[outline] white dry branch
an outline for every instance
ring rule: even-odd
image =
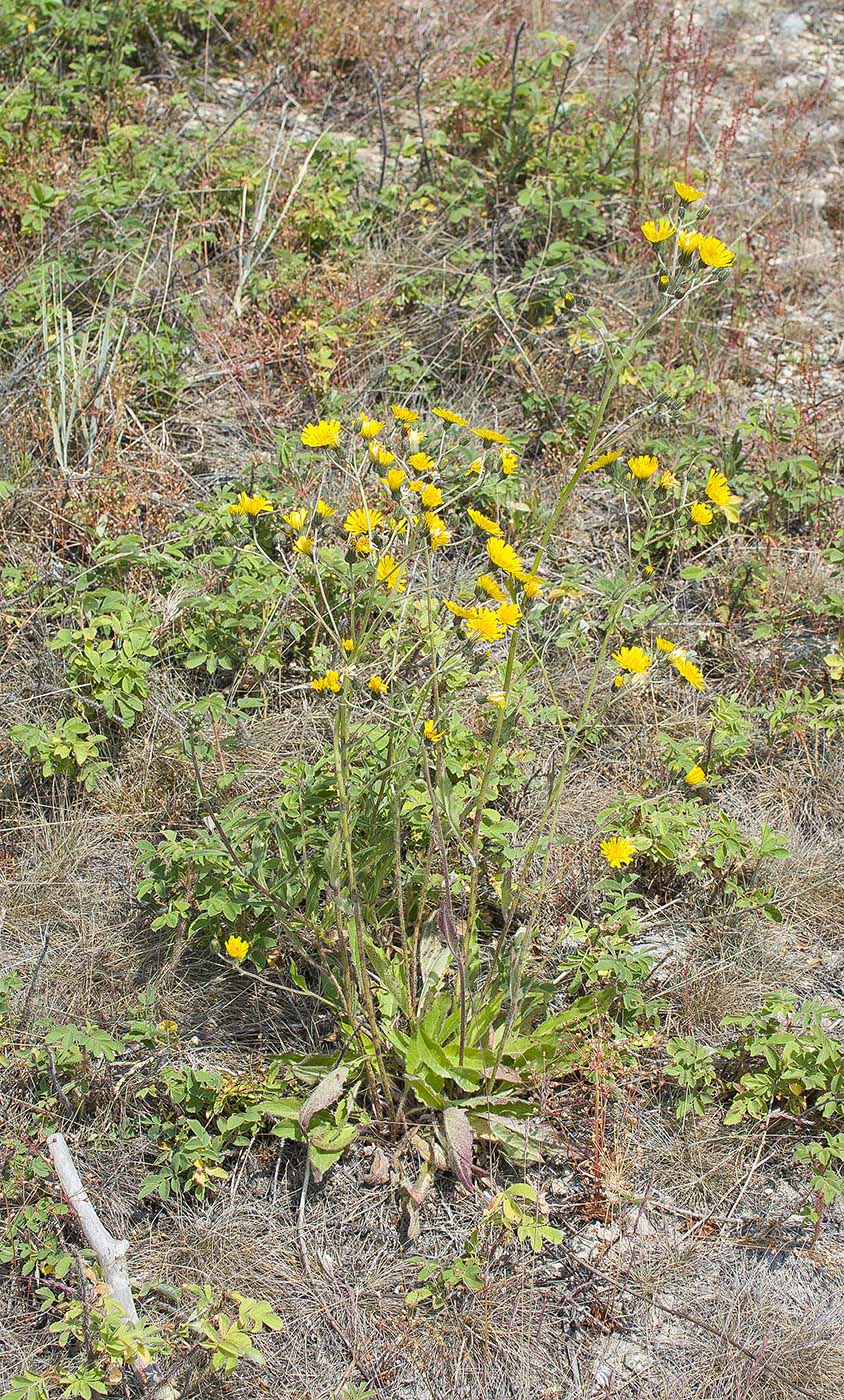
[[[84,1187],[64,1137],[60,1132],[48,1136],[47,1145],[54,1168],[66,1200],[75,1213],[85,1240],[97,1258],[105,1286],[124,1312],[130,1323],[138,1323],[138,1314],[131,1289],[127,1263],[128,1241],[116,1239],[102,1223]],[[138,1359],[133,1362],[133,1368],[143,1387],[150,1390],[157,1400],[168,1400],[176,1394],[169,1385],[160,1386],[157,1368]]]

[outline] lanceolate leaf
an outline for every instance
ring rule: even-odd
[[[348,1073],[348,1068],[340,1064],[323,1077],[308,1096],[299,1111],[299,1125],[306,1133],[312,1117],[318,1112],[332,1106],[342,1095]]]
[[[472,1175],[474,1134],[466,1111],[460,1107],[448,1106],[443,1113],[443,1125],[452,1166],[459,1180],[469,1191],[473,1189]]]

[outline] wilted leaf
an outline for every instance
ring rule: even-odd
[[[443,1125],[448,1147],[452,1167],[459,1180],[469,1191],[473,1189],[472,1175],[474,1135],[466,1111],[460,1107],[450,1106],[443,1111]]]
[[[300,1128],[306,1132],[312,1117],[318,1112],[330,1107],[341,1097],[348,1074],[348,1068],[340,1064],[323,1077],[308,1096],[298,1114]]]

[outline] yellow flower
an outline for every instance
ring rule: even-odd
[[[672,490],[679,484],[678,479],[674,473],[668,469],[661,471],[657,484],[664,490]]]
[[[485,697],[488,704],[503,710],[506,704],[506,695],[504,691],[491,692]]]
[[[504,449],[501,454],[500,462],[503,475],[508,476],[515,474],[518,468],[518,461],[514,453]]]
[[[651,662],[649,655],[638,645],[632,646],[622,646],[617,652],[612,654],[612,658],[622,670],[634,674],[643,674],[649,669]]]
[[[405,432],[406,441],[409,447],[415,448],[419,447],[425,436],[425,433],[417,429],[410,427],[406,427]]]
[[[424,721],[423,731],[424,737],[428,742],[433,743],[439,742],[442,739],[444,731],[437,731],[434,719],[428,719]]]
[[[400,422],[407,424],[411,424],[417,421],[419,417],[419,412],[399,405],[391,404],[391,411],[395,419]]]
[[[674,189],[682,202],[688,204],[693,203],[705,197],[705,193],[681,181],[674,181]]]
[[[483,458],[477,458],[470,463],[465,473],[466,476],[475,475],[481,475],[483,468]]]
[[[225,943],[225,950],[229,957],[235,960],[242,960],[246,955],[249,949],[249,945],[248,941],[234,934],[228,937]]]
[[[602,842],[600,848],[603,855],[611,868],[618,869],[632,862],[636,854],[636,847],[634,841],[625,836],[613,836]]]
[[[443,606],[451,613],[455,616],[461,618],[465,618],[468,616],[469,608],[449,600],[443,599]]]
[[[710,507],[703,502],[694,502],[691,507],[690,512],[690,516],[693,523],[703,526],[707,526],[713,521],[713,513]]]
[[[535,575],[526,573],[522,575],[521,580],[526,597],[531,599],[538,596],[542,591],[544,585],[544,581]]]
[[[352,653],[354,649],[354,641],[351,637],[342,639],[340,644],[343,651],[348,654]]]
[[[699,247],[703,237],[701,233],[693,231],[681,231],[677,235],[677,242],[680,253],[684,255],[692,255]]]
[[[485,594],[495,601],[503,603],[507,601],[507,597],[493,576],[485,573],[480,576],[477,580],[477,587],[481,589]]]
[[[725,475],[711,468],[708,476],[705,488],[705,495],[717,506],[723,508],[729,504],[731,493]]]
[[[492,564],[513,578],[518,578],[524,572],[521,558],[513,548],[501,539],[493,537],[486,540],[488,555]]]
[[[496,611],[499,618],[506,627],[514,627],[518,622],[522,615],[518,604],[512,601],[505,601],[500,604]]]
[[[663,653],[671,653],[675,651],[675,643],[661,636],[656,636],[655,643],[657,650]]]
[[[657,244],[671,237],[676,231],[675,226],[669,218],[663,216],[657,221],[650,220],[641,225],[641,230],[645,238],[652,244]]]
[[[600,456],[588,464],[585,468],[585,472],[593,472],[598,470],[613,463],[622,455],[620,450],[605,453]]]
[[[393,493],[397,493],[401,487],[406,478],[406,474],[401,468],[391,468],[381,480],[384,485]]]
[[[471,608],[467,610],[465,621],[468,631],[478,638],[487,641],[495,641],[505,635],[506,628],[496,611],[486,608]]]
[[[316,514],[322,519],[327,519],[336,514],[336,510],[321,498],[317,500],[316,509]]]
[[[426,509],[431,510],[442,504],[443,498],[442,491],[434,483],[430,483],[423,486],[420,492],[420,500],[422,504]]]
[[[334,669],[330,669],[321,677],[316,677],[311,680],[311,687],[314,691],[319,692],[330,691],[334,693],[339,693],[341,689],[341,683],[338,670]]]
[[[388,591],[394,591],[398,593],[405,593],[407,586],[407,572],[405,566],[398,561],[390,554],[383,554],[376,565],[376,575],[379,581],[383,582]]]
[[[307,519],[307,511],[302,508],[296,508],[282,516],[283,523],[289,527],[291,531],[298,534],[303,528]]]
[[[501,536],[502,532],[501,528],[497,522],[479,510],[474,508],[468,508],[467,513],[471,521],[480,529],[489,535],[497,536]]]
[[[254,517],[263,512],[272,512],[274,508],[267,498],[262,495],[249,496],[246,492],[240,492],[236,503],[232,503],[227,506],[228,512],[232,515],[246,515]]]
[[[415,472],[420,473],[431,472],[436,466],[435,460],[428,454],[422,451],[411,454],[408,458],[408,464]]]
[[[508,446],[510,440],[506,435],[490,429],[485,428],[473,429],[469,429],[475,436],[484,441],[501,445]]]
[[[366,439],[370,439],[376,437],[383,429],[385,425],[383,421],[379,421],[369,417],[362,411],[359,416],[360,422],[360,433]]]
[[[704,689],[704,679],[701,670],[684,655],[678,654],[670,658],[672,664],[680,675],[691,685],[696,689],[700,690]]]
[[[309,424],[301,431],[301,440],[304,446],[317,448],[324,447],[337,447],[340,441],[341,427],[339,420],[320,420],[318,424]]]
[[[356,509],[348,514],[344,522],[344,528],[352,536],[370,534],[384,519],[383,513],[377,509],[373,510],[366,507]]]
[[[369,454],[373,462],[378,466],[387,467],[395,460],[394,454],[387,449],[381,444],[372,440],[369,444]]]
[[[304,556],[310,556],[313,551],[313,540],[310,536],[302,534],[295,539],[292,547],[294,553]]]
[[[702,262],[706,265],[717,269],[729,266],[735,259],[735,253],[719,239],[713,236],[701,237],[697,251]]]
[[[431,410],[433,415],[448,423],[460,426],[468,426],[468,420],[463,418],[449,410],[435,407]]]
[[[643,480],[650,478],[659,468],[658,458],[652,455],[642,455],[627,459],[630,472],[636,479]]]
[[[388,686],[381,676],[376,674],[371,677],[368,682],[368,687],[371,692],[378,695],[385,695],[388,691]]]
[[[694,765],[687,773],[684,780],[687,785],[692,786],[696,786],[706,781],[706,775],[703,769],[698,765]]]
[[[373,548],[371,539],[366,535],[362,535],[354,538],[351,542],[353,544],[355,554],[359,557],[366,557],[371,554]]]
[[[423,517],[428,528],[430,545],[434,549],[444,547],[450,542],[451,536],[444,521],[434,511],[425,511]]]

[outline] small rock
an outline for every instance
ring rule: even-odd
[[[778,26],[782,33],[794,37],[798,36],[804,32],[807,27],[807,23],[803,16],[797,12],[791,12],[780,17],[778,21]]]

